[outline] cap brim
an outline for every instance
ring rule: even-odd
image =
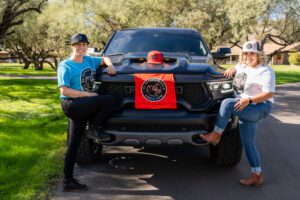
[[[261,52],[263,51],[258,51],[250,50],[243,50],[242,53],[251,52],[259,54],[263,53]]]
[[[72,43],[71,41],[71,45],[73,45],[79,43],[85,43],[89,44],[89,42],[81,41],[77,41],[79,42],[74,42]]]
[[[164,62],[162,61],[158,62],[160,61],[147,61],[148,64],[162,64]]]

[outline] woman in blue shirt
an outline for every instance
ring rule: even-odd
[[[81,138],[84,134],[88,121],[91,136],[103,141],[110,140],[110,136],[101,132],[97,131],[101,126],[110,114],[115,102],[114,96],[108,95],[99,95],[95,92],[93,92],[93,88],[96,75],[96,70],[100,65],[105,64],[107,67],[107,73],[111,75],[116,74],[116,71],[112,63],[108,57],[94,57],[86,56],[89,41],[85,34],[75,34],[71,39],[72,53],[70,57],[60,63],[58,70],[58,86],[60,89],[60,95],[62,110],[69,119],[69,138],[67,151],[65,156],[64,169],[64,183],[63,187],[64,191],[83,190],[87,190],[87,186],[78,182],[73,176],[73,172],[77,150],[80,144]]]

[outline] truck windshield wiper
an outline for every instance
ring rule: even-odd
[[[123,52],[125,53],[120,53],[108,54],[105,56],[114,56],[127,54],[129,52]]]

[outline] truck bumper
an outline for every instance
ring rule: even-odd
[[[207,144],[199,136],[199,134],[204,134],[212,130],[218,113],[209,114],[196,112],[188,112],[183,109],[181,110],[131,110],[123,110],[119,113],[115,113],[109,118],[101,131],[111,135],[112,139],[109,142],[100,142],[107,145],[128,145],[132,146],[159,145],[180,145],[185,144],[202,145]]]

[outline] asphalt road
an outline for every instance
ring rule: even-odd
[[[277,87],[276,104],[271,115],[261,124],[258,131],[257,140],[258,147],[261,153],[265,178],[265,184],[262,188],[244,187],[238,184],[238,180],[248,176],[250,172],[248,163],[244,154],[239,165],[231,168],[217,167],[210,162],[208,148],[204,147],[178,147],[170,149],[156,149],[148,150],[125,147],[108,147],[104,149],[103,159],[98,164],[75,166],[75,176],[90,187],[88,192],[72,192],[66,193],[62,192],[62,181],[56,186],[53,196],[53,200],[75,200],[79,199],[92,200],[139,200],[168,200],[172,199],[181,200],[191,200],[195,199],[210,200],[253,200],[300,200],[300,105],[300,83],[286,85]]]

